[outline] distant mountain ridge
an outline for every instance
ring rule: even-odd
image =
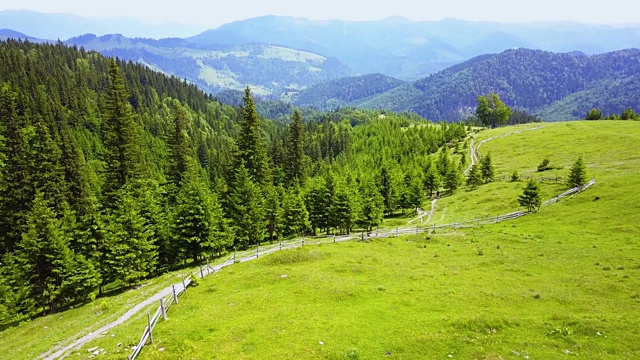
[[[194,83],[206,91],[214,93],[227,89],[239,90],[250,84],[255,94],[279,98],[285,93],[292,91],[299,91],[307,87],[330,80],[355,75],[354,71],[336,59],[305,51],[258,43],[239,45],[216,44],[206,45],[193,44],[183,39],[171,38],[158,40],[139,38],[133,39],[118,35],[107,35],[99,37],[90,34],[69,39],[66,44],[80,46],[88,50],[94,50],[106,55],[142,63],[152,68]]]
[[[198,44],[222,43],[231,44],[258,42],[276,44],[319,53],[340,59],[360,73],[379,73],[405,80],[415,80],[482,54],[501,52],[505,50],[522,47],[557,52],[581,51],[589,54],[600,53],[640,46],[640,26],[615,27],[611,26],[565,22],[551,23],[506,24],[487,22],[474,22],[450,19],[438,21],[415,22],[396,17],[375,21],[313,21],[301,18],[274,16],[265,16],[226,24],[187,39]]]
[[[556,53],[526,49],[516,49],[496,54],[484,55],[454,66],[413,83],[396,88],[370,99],[365,103],[356,102],[350,105],[365,108],[382,108],[397,111],[412,111],[432,120],[458,120],[474,114],[477,95],[496,92],[507,105],[543,116],[547,120],[565,120],[583,118],[592,107],[597,107],[605,113],[619,113],[630,105],[640,110],[640,49],[630,49],[588,56],[580,53]]]

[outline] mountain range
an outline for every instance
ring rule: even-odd
[[[65,44],[144,64],[154,69],[195,84],[214,95],[226,90],[240,90],[249,84],[255,93],[265,99],[290,101],[295,105],[327,109],[343,106],[411,111],[433,120],[459,120],[473,113],[476,96],[493,91],[499,93],[507,105],[551,119],[579,118],[592,107],[597,106],[605,112],[620,112],[622,107],[638,105],[637,50],[620,50],[640,47],[640,25],[612,26],[563,22],[549,23],[508,24],[454,20],[415,22],[396,17],[375,21],[313,21],[300,18],[265,16],[230,23],[189,37],[160,38],[154,27],[148,27],[151,37],[129,37],[118,34],[97,35],[87,34],[69,38]],[[40,42],[77,31],[91,30],[97,34],[109,27],[127,30],[127,21],[91,21],[66,14],[43,14],[26,11],[0,12],[0,34],[0,38],[19,38]]]

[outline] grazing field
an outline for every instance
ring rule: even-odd
[[[508,136],[483,144],[481,152],[491,151],[498,176],[532,172],[545,155],[564,175],[578,156],[584,156],[588,177],[599,181],[593,188],[517,220],[457,232],[317,246],[279,252],[252,262],[232,265],[191,290],[155,330],[155,343],[143,349],[143,359],[283,359],[316,358],[322,359],[417,358],[503,359],[515,358],[550,359],[570,357],[606,359],[640,358],[640,222],[638,189],[640,182],[640,122],[604,122],[546,123],[543,129]],[[435,218],[446,222],[469,219],[493,212],[505,213],[516,209],[515,197],[524,183],[498,182],[440,200]],[[518,129],[512,128],[480,132],[478,140]],[[561,191],[563,186],[554,184],[542,187],[545,196]]]

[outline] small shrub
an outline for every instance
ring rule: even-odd
[[[191,276],[191,282],[190,284],[195,287],[200,285],[201,279],[199,279],[196,273],[193,273]]]
[[[605,266],[604,265],[603,270],[607,271],[611,270],[611,267],[609,266]]]
[[[386,287],[382,285],[379,285],[377,288],[378,291],[386,291]]]
[[[476,255],[483,256],[483,249],[481,248],[476,248],[476,252],[478,254]]]
[[[539,293],[535,292],[537,293],[534,293],[533,298],[536,299],[540,299],[540,297],[541,297]]]
[[[551,167],[550,165],[550,161],[548,157],[545,157],[539,165],[538,164],[537,170],[538,172],[542,172],[544,171],[553,169],[552,165]]]
[[[520,176],[518,172],[516,171],[514,171],[511,176],[510,179],[511,182],[515,182],[519,180]]]

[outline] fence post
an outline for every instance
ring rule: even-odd
[[[480,221],[482,220],[478,219],[478,226],[480,226]]]
[[[280,241],[280,250],[282,250],[282,241]]]
[[[183,290],[186,294],[187,288],[185,282],[184,278],[183,280],[182,278]]]
[[[151,317],[149,311],[148,314],[148,325],[149,335],[150,343],[153,344],[152,328],[151,323]]]
[[[419,232],[419,229],[416,225],[416,234],[420,233]]]
[[[304,246],[305,239],[303,235],[301,245]]]
[[[165,306],[164,302],[164,298],[162,298],[160,299],[160,303],[161,311],[163,316],[163,320],[166,321],[167,319]]]
[[[235,263],[236,257],[236,248],[234,245],[234,256],[233,259]]]
[[[177,294],[175,289],[175,285],[172,285],[173,295],[174,299],[174,303],[178,304],[178,299]]]
[[[499,220],[499,215],[497,215],[496,218],[496,224]]]
[[[260,257],[259,256],[259,244],[257,244],[256,253],[256,258]]]
[[[204,277],[202,265],[200,265],[201,277],[202,280]]]
[[[398,227],[396,227],[395,230],[395,237],[398,237]]]
[[[334,241],[332,242],[336,243],[336,236],[334,233],[334,240],[333,238]]]

